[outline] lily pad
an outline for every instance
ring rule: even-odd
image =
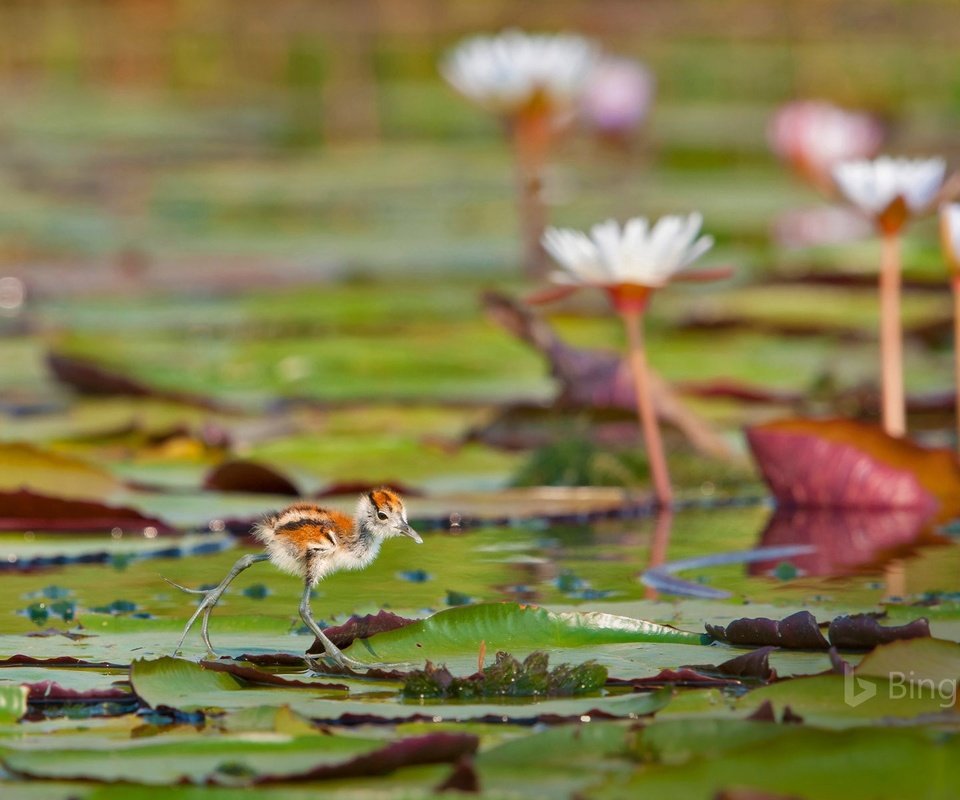
[[[504,603],[488,603],[450,608],[397,630],[385,632],[356,642],[347,651],[350,656],[362,661],[419,661],[428,655],[431,659],[478,651],[483,641],[487,650],[523,653],[544,649],[638,642],[656,642],[704,645],[710,637],[651,622],[596,612],[573,612],[555,613],[539,607]]]
[[[925,448],[906,440],[889,436],[878,427],[845,419],[819,420],[796,418],[751,427],[747,431],[747,439],[765,479],[780,503],[785,506],[854,509],[913,509],[931,513],[937,511],[944,520],[960,514],[960,464],[952,450]]]
[[[27,688],[23,686],[0,686],[0,722],[14,722],[18,720],[26,713],[28,692]]]

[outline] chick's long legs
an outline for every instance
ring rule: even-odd
[[[326,655],[334,661],[340,667],[367,669],[371,666],[348,657],[328,638],[313,618],[310,606],[310,599],[313,582],[308,576],[306,581],[299,608],[300,616],[303,621],[324,647]]]
[[[257,563],[269,560],[269,556],[265,554],[249,554],[242,557],[236,562],[227,575],[217,586],[209,590],[191,589],[164,578],[169,583],[177,588],[189,593],[203,595],[203,599],[185,626],[179,642],[175,650],[175,654],[180,653],[186,637],[200,615],[203,614],[201,632],[203,640],[210,654],[216,655],[209,637],[209,620],[212,610],[231,582],[242,572]]]

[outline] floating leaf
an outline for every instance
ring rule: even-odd
[[[754,689],[737,700],[738,710],[754,711],[767,701],[771,702],[775,709],[781,710],[788,706],[809,724],[829,726],[847,727],[882,718],[913,719],[924,715],[941,713],[952,704],[952,698],[943,698],[930,691],[909,693],[902,684],[872,675],[850,677],[833,673],[787,679]]]
[[[706,631],[717,640],[739,645],[770,645],[794,649],[829,649],[829,644],[820,631],[816,619],[807,611],[799,611],[779,621],[766,618],[743,618],[732,621],[726,627],[707,624]]]
[[[909,797],[949,798],[960,780],[960,741],[957,737],[936,739],[919,730],[896,728],[862,728],[834,731],[750,721],[689,719],[657,721],[640,731],[638,750],[646,762],[626,780],[590,792],[590,796],[602,800],[626,797],[679,797],[704,800],[729,796],[749,798],[798,797],[837,800],[869,796],[878,800],[899,800]],[[739,793],[722,794],[733,786]]]
[[[325,635],[339,648],[344,649],[348,647],[357,639],[365,639],[377,634],[398,629],[417,621],[413,619],[406,618],[385,610],[381,610],[375,615],[353,616],[341,625],[328,627],[324,631]],[[315,640],[308,653],[313,654],[323,653],[324,649],[319,640]]]
[[[943,683],[944,687],[956,695],[960,679],[960,644],[933,638],[920,638],[893,642],[879,646],[866,655],[855,668],[856,675],[902,679],[911,682],[924,681],[931,682],[938,687]]]
[[[716,665],[689,665],[689,668],[710,675],[717,675],[741,678],[752,678],[767,681],[777,680],[777,673],[769,666],[769,655],[777,649],[775,646],[762,646],[751,652],[733,658]]]
[[[287,678],[277,674],[261,670],[250,664],[232,661],[202,661],[201,666],[207,670],[227,673],[249,684],[272,685],[288,688],[303,688],[328,691],[348,691],[349,687],[343,684],[325,683],[315,680],[300,680]]]
[[[46,680],[38,682],[23,684],[28,691],[28,698],[30,703],[45,702],[72,702],[79,701],[92,702],[102,702],[116,700],[137,700],[129,691],[118,688],[79,690],[64,687],[52,680]]]
[[[927,449],[906,440],[889,436],[878,427],[845,419],[817,420],[797,418],[752,427],[747,430],[748,441],[764,477],[780,504],[787,507],[813,507],[855,509],[912,509],[930,513],[937,511],[944,519],[960,515],[960,466],[953,451],[945,449]]]
[[[21,489],[27,489],[40,494],[49,494],[66,499],[103,499],[120,489],[122,484],[107,471],[74,457],[44,451],[27,444],[11,443],[0,443],[0,492],[15,492]]]
[[[251,460],[234,460],[222,463],[211,470],[203,480],[203,489],[214,491],[299,497],[301,493],[293,481],[272,467]]]
[[[168,706],[186,710],[203,709],[204,704],[192,701],[191,697],[208,693],[239,691],[241,687],[239,681],[227,672],[209,669],[182,659],[164,657],[154,660],[136,660],[131,664],[130,678],[134,691],[150,707]]]
[[[156,389],[118,371],[84,358],[52,352],[47,355],[47,365],[57,380],[71,387],[80,394],[98,396],[150,397],[212,410],[224,409],[222,405],[211,399],[192,394]]]
[[[295,774],[263,775],[254,780],[255,784],[297,781],[313,781],[327,779],[387,775],[403,767],[430,764],[455,763],[465,756],[474,754],[479,746],[479,739],[474,735],[463,733],[435,733],[404,739],[388,743],[376,751],[360,755],[341,764],[323,764]]]
[[[68,499],[21,490],[14,492],[0,492],[0,530],[86,531],[99,533],[116,528],[129,531],[151,528],[160,533],[169,533],[176,530],[162,520],[146,516],[132,508],[108,505],[97,502]]]
[[[577,647],[612,643],[653,642],[700,644],[707,642],[707,637],[646,621],[595,612],[577,612],[555,613],[539,607],[504,603],[486,603],[447,609],[397,630],[387,632],[356,642],[349,650],[350,656],[363,661],[419,661],[425,657],[436,658],[477,651],[481,641],[485,641],[488,650],[522,652],[561,647]]]
[[[342,777],[364,773],[344,768],[358,757],[383,751],[387,746],[381,740],[342,736],[257,737],[223,734],[218,736],[193,739],[187,747],[181,742],[147,739],[112,743],[107,758],[102,747],[59,749],[48,748],[6,752],[3,757],[3,767],[17,775],[32,777],[105,781],[123,781],[154,786],[204,782],[237,786],[261,779],[268,783],[283,777],[293,780],[310,773],[315,779],[322,777]],[[334,768],[330,774],[323,775],[323,768]]]
[[[612,678],[607,681],[608,686],[630,686],[636,689],[646,689],[666,686],[681,687],[706,687],[741,686],[741,682],[731,677],[718,677],[707,675],[688,667],[682,667],[678,669],[664,669],[655,675],[642,678],[624,679]]]
[[[15,722],[26,714],[27,705],[28,689],[23,686],[16,686],[6,685],[0,687],[0,722]]]
[[[880,644],[901,640],[931,637],[928,619],[921,618],[901,626],[882,626],[873,615],[865,614],[839,616],[830,622],[828,633],[831,644],[835,647],[848,650],[865,649],[869,650]]]

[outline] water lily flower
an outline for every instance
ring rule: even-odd
[[[498,35],[472,37],[458,44],[448,55],[441,65],[441,74],[460,93],[488,110],[501,115],[516,115],[537,106],[546,106],[554,114],[570,109],[576,104],[597,58],[597,48],[590,40],[572,34],[528,34],[515,30],[508,30]]]
[[[960,203],[945,203],[940,210],[940,229],[942,250],[950,272],[954,309],[954,345],[955,367],[955,383],[957,394],[956,420],[957,428],[957,445],[960,449]]]
[[[880,157],[872,161],[843,162],[834,168],[834,177],[838,187],[848,200],[874,221],[881,234],[880,305],[880,326],[883,427],[890,436],[903,436],[906,432],[906,416],[903,377],[903,349],[900,313],[901,299],[901,233],[908,220],[923,213],[933,205],[942,187],[945,174],[945,162],[939,158],[914,160],[901,158]]]
[[[581,102],[581,113],[588,125],[602,136],[614,140],[623,141],[639,127],[647,117],[654,96],[655,82],[651,72],[642,64],[631,59],[610,57],[603,60],[594,68],[584,90]]]
[[[769,123],[767,131],[768,140],[774,153],[787,162],[803,177],[828,194],[833,188],[832,174],[834,166],[845,161],[875,157],[880,150],[885,139],[885,129],[878,119],[867,113],[850,111],[824,101],[808,100],[787,103],[779,109]]]
[[[519,203],[525,267],[528,274],[538,274],[543,266],[544,255],[540,242],[546,223],[546,212],[542,195],[543,177],[548,151],[558,128],[571,119],[587,80],[598,60],[599,49],[589,39],[573,34],[527,34],[513,29],[497,35],[472,37],[460,43],[443,60],[440,69],[446,80],[461,94],[504,120],[511,134],[516,154]]]
[[[833,174],[838,187],[848,200],[865,214],[873,218],[883,232],[897,233],[909,219],[927,211],[934,202],[943,183],[945,175],[945,162],[942,158],[922,159],[893,158],[885,156],[872,160],[847,161],[836,165]]]
[[[543,236],[543,246],[563,269],[552,276],[553,280],[566,286],[600,288],[606,291],[625,326],[629,345],[629,356],[634,379],[639,421],[647,448],[656,497],[661,507],[669,507],[672,501],[672,491],[662,442],[653,405],[641,320],[653,291],[666,285],[712,247],[713,237],[699,235],[703,219],[698,212],[685,216],[665,216],[651,226],[647,219],[640,217],[629,220],[622,228],[612,219],[595,226],[587,234],[576,230],[549,228]]]

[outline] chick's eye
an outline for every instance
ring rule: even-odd
[[[388,519],[388,515],[384,512],[380,511],[379,513],[378,511],[378,517],[379,519],[384,521]]]

